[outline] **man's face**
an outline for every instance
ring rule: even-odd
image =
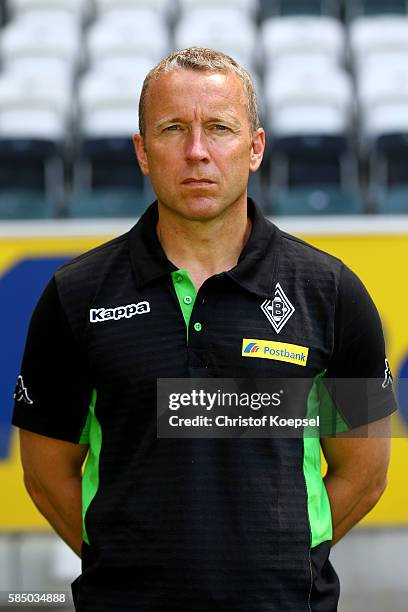
[[[245,201],[249,171],[257,171],[261,162],[264,149],[264,131],[260,129],[251,135],[242,82],[236,75],[178,69],[161,75],[151,83],[147,98],[144,137],[135,134],[134,142],[142,174],[149,175],[159,203],[185,219],[194,220],[207,220],[215,218],[237,201]]]

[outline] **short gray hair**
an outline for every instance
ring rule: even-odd
[[[221,52],[207,48],[192,47],[183,50],[175,51],[159,62],[147,75],[144,81],[139,102],[139,131],[141,135],[145,135],[146,126],[145,121],[146,100],[149,88],[152,82],[158,78],[161,74],[171,72],[178,69],[193,70],[197,71],[228,74],[229,73],[235,74],[240,80],[242,84],[246,99],[246,104],[251,133],[257,130],[260,126],[257,104],[256,91],[250,74],[243,68],[231,57]]]

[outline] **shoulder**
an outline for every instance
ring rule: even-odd
[[[128,255],[128,232],[78,256],[58,269],[55,274],[56,284],[61,297],[67,292],[72,293],[84,293],[93,292],[102,282],[120,260],[122,267],[129,260]]]
[[[340,286],[340,282],[345,265],[340,259],[290,234],[281,231],[281,242],[279,258],[279,270],[282,278],[291,278],[295,285],[303,287],[308,294],[320,295],[324,301],[336,302]]]
[[[106,268],[119,253],[126,253],[128,249],[128,232],[122,235],[100,245],[76,257],[58,269],[56,275],[57,281],[71,276],[76,276],[79,274],[88,272],[101,271]]]
[[[99,290],[104,284],[107,279],[121,274],[123,270],[130,266],[128,239],[128,232],[95,248],[75,258],[57,270],[54,277],[57,291],[63,309],[73,328],[82,327],[87,317],[87,313]]]
[[[280,230],[282,248],[281,249],[281,257],[292,260],[292,264],[298,264],[305,267],[309,265],[318,266],[326,270],[331,270],[339,273],[345,264],[338,258],[326,252],[295,236]]]
[[[331,283],[338,301],[348,302],[352,305],[356,302],[372,306],[372,300],[367,289],[359,276],[340,259],[294,236],[281,231],[282,241],[281,267],[291,267],[297,270],[297,276],[307,278],[309,284],[315,287],[324,286],[327,282]]]

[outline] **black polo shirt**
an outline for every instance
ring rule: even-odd
[[[384,378],[385,351],[381,324],[375,306],[361,282],[341,261],[285,233],[265,219],[249,199],[248,213],[252,219],[252,232],[235,268],[207,279],[197,293],[189,277],[168,260],[156,236],[157,204],[153,204],[129,232],[79,257],[58,270],[41,297],[33,315],[15,396],[14,425],[50,437],[90,446],[83,481],[83,572],[73,586],[77,610],[84,612],[173,612],[275,612],[308,610],[330,612],[337,609],[338,579],[328,559],[332,533],[329,501],[320,472],[320,448],[319,439],[157,439],[156,412],[156,382],[158,378],[221,377],[314,377],[323,376]],[[295,360],[282,351],[272,359],[248,358],[251,342],[278,342],[280,346],[307,347],[307,359]],[[384,417],[396,408],[390,386],[385,384],[375,401],[374,419]],[[347,410],[341,415],[346,423],[359,424]]]

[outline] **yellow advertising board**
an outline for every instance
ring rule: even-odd
[[[320,235],[302,234],[300,237],[320,248],[339,257],[358,274],[365,284],[377,305],[384,324],[388,348],[388,356],[394,375],[398,373],[408,356],[408,327],[406,321],[408,297],[408,284],[404,276],[404,262],[408,262],[408,235]],[[7,455],[0,459],[0,481],[3,493],[0,509],[0,530],[48,530],[48,525],[35,508],[24,489],[18,451],[18,436],[16,430],[11,430]],[[0,246],[0,281],[22,261],[52,258],[68,259],[107,240],[107,236],[75,237],[28,237],[20,238],[15,237],[2,239]],[[377,506],[362,523],[367,526],[408,524],[408,489],[406,481],[408,470],[408,440],[402,437],[393,440],[388,489]],[[396,426],[405,434],[405,425],[399,419]]]

